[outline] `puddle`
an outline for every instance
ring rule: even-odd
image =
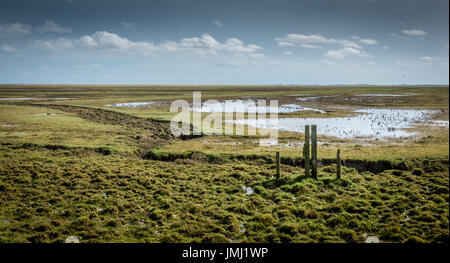
[[[334,96],[312,96],[310,97],[302,97],[296,98],[296,100],[303,101],[309,101],[316,100],[321,98],[325,98],[336,97]]]
[[[313,111],[321,113],[326,113],[326,111],[318,109],[311,108],[305,107],[299,106],[301,105],[291,104],[281,105],[279,112],[283,112],[283,111],[280,110],[288,110],[284,112],[308,111]],[[290,109],[291,109],[291,111],[287,111]]]
[[[242,186],[242,188],[246,195],[250,195],[254,193],[254,190],[250,187]]]
[[[57,114],[53,113],[40,113],[38,114],[34,114],[32,115],[45,116],[50,116],[48,115],[52,116]]]
[[[257,103],[253,101],[236,100],[236,101],[223,102],[211,103],[204,102],[201,108],[194,108],[193,110],[197,112],[209,113],[226,112],[224,113],[240,112],[244,113],[253,112],[257,113],[258,112],[267,113],[276,111],[276,107],[267,106],[263,107],[258,107]],[[301,111],[314,111],[322,113],[326,113],[325,111],[318,109],[309,108],[294,104],[286,104],[278,107],[278,113],[289,113]]]
[[[260,139],[259,141],[259,145],[262,146],[271,146],[278,145],[278,140],[268,139]]]
[[[6,101],[21,100],[38,100],[42,98],[0,98],[0,101]]]
[[[152,105],[156,103],[157,102],[151,101],[147,102],[131,102],[123,103],[111,104],[107,104],[106,106],[111,107],[115,107],[132,108],[143,108],[149,106],[147,105]]]
[[[240,124],[244,124],[259,128],[269,128],[297,132],[304,132],[304,125],[317,125],[317,132],[321,135],[332,136],[342,138],[351,138],[368,137],[372,139],[408,137],[416,134],[402,129],[409,128],[417,122],[426,122],[435,111],[429,110],[409,110],[387,109],[364,109],[354,111],[362,114],[354,116],[331,118],[278,118],[278,125],[270,125],[270,119],[251,119],[235,120],[234,122]]]
[[[300,98],[296,98],[297,100],[302,101],[308,101],[315,100],[319,97],[302,97]]]
[[[53,98],[49,98],[41,97],[43,98],[38,98],[36,99],[43,100],[71,100],[75,98],[57,98],[59,97]]]
[[[281,143],[277,140],[271,139],[261,139],[257,142],[259,142],[259,146],[279,146],[285,148],[295,148],[302,147],[304,143],[300,142],[291,142]],[[322,142],[319,142],[317,143],[319,146],[323,144]]]
[[[9,123],[7,124],[1,125],[4,127],[16,127],[16,125],[14,124]]]
[[[429,120],[431,121],[427,121],[423,123],[417,124],[419,125],[432,126],[445,127],[449,127],[449,121],[445,120]]]
[[[241,142],[217,142],[214,144],[219,145],[240,145],[243,143]]]

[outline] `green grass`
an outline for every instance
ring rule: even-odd
[[[49,112],[55,115],[35,115],[38,114],[46,114],[48,109],[41,107],[35,107],[13,106],[0,105],[0,124],[13,124],[13,127],[0,126],[0,133],[2,142],[26,143],[31,142],[39,144],[48,144],[65,145],[74,147],[79,146],[96,147],[107,146],[119,151],[132,151],[138,146],[129,140],[129,131],[120,126],[95,123],[81,118],[72,113],[53,110]]]
[[[448,129],[419,127],[413,128],[423,135],[412,139],[365,143],[320,136],[319,157],[321,162],[318,181],[304,177],[301,155],[302,133],[280,132],[280,144],[301,143],[290,147],[266,147],[258,145],[259,136],[207,136],[184,140],[172,138],[168,130],[168,124],[154,119],[169,120],[174,114],[169,112],[170,100],[182,98],[191,99],[191,91],[202,91],[203,98],[230,99],[246,97],[253,98],[278,98],[283,103],[294,103],[296,95],[308,96],[321,95],[337,96],[318,102],[304,102],[309,107],[349,106],[354,107],[399,107],[443,110],[434,118],[448,121],[448,87],[317,87],[233,86],[229,87],[137,86],[52,86],[0,85],[0,97],[67,97],[76,99],[63,101],[0,101],[0,242],[63,242],[69,236],[79,236],[82,242],[364,242],[366,235],[375,235],[383,242],[448,242],[449,222]],[[417,96],[392,98],[370,97],[360,101],[345,101],[346,97],[363,93],[417,93]],[[125,109],[106,107],[109,103],[144,101],[160,101],[156,106],[139,109]],[[337,148],[341,149],[344,163],[342,180],[336,180],[334,160]],[[280,151],[282,157],[282,179],[275,180],[274,151]],[[354,113],[347,109],[335,109],[326,116],[347,116]],[[314,112],[299,112],[286,117],[312,117]],[[48,112],[44,104],[50,104],[53,115],[34,115]],[[254,193],[246,196],[242,186],[252,187]]]
[[[449,225],[448,186],[448,168],[444,166],[407,171],[387,170],[380,174],[360,173],[353,169],[344,168],[343,179],[338,181],[334,179],[335,165],[319,168],[319,181],[303,177],[303,170],[298,167],[282,165],[282,178],[278,182],[273,178],[275,165],[248,161],[238,161],[214,164],[198,160],[180,160],[172,162],[145,160],[137,158],[125,158],[115,154],[106,156],[89,151],[14,149],[3,145],[0,152],[0,189],[2,198],[0,202],[0,242],[63,242],[67,236],[79,236],[83,242],[364,242],[364,235],[376,235],[384,242],[403,242],[417,240],[425,242],[447,242]],[[246,196],[241,186],[251,186],[256,193]]]

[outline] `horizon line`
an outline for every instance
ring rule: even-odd
[[[39,85],[56,86],[200,86],[204,87],[215,86],[246,86],[250,87],[257,86],[316,86],[449,86],[449,83],[445,84],[382,84],[363,84],[365,83],[357,84],[347,84],[343,83],[337,84],[283,84],[279,83],[275,84],[133,84],[119,83],[109,84],[105,83],[100,84],[90,83],[0,83],[0,86],[10,85],[15,86],[35,86]]]

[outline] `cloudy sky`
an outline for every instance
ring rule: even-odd
[[[129,0],[125,1],[105,0],[1,0],[0,5],[0,83],[40,83],[143,84],[449,84],[449,0],[299,0],[295,1],[237,0],[218,1],[212,0],[169,0],[159,1]]]

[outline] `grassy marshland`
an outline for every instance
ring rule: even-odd
[[[77,236],[83,242],[364,242],[366,236],[378,236],[382,242],[448,242],[449,222],[448,128],[416,128],[422,136],[406,140],[365,144],[356,141],[319,137],[325,144],[319,146],[319,158],[323,158],[318,181],[305,177],[301,161],[301,147],[283,148],[260,147],[255,142],[259,137],[237,137],[209,136],[183,140],[173,138],[168,132],[168,123],[154,119],[169,119],[173,114],[168,112],[168,102],[176,98],[190,98],[188,93],[199,90],[208,98],[278,98],[286,103],[293,103],[291,95],[337,95],[337,98],[304,103],[308,106],[323,107],[348,105],[362,107],[399,107],[443,110],[436,119],[448,120],[448,87],[223,87],[219,90],[214,87],[150,87],[56,86],[0,86],[0,97],[66,97],[75,99],[56,101],[1,101],[0,110],[0,242],[63,242],[69,236]],[[109,103],[160,100],[153,108],[127,109],[105,107]],[[349,102],[344,97],[368,93],[415,93],[419,96],[391,98],[371,97]],[[337,148],[341,148],[345,165],[342,180],[336,181],[333,159]],[[274,181],[275,168],[273,151],[282,151],[282,179]],[[281,132],[280,142],[302,142],[302,134]],[[337,109],[331,113],[337,116],[349,114],[348,110]],[[292,115],[307,117],[317,113],[301,112]],[[250,187],[255,193],[247,194],[242,187]],[[50,115],[45,115],[48,109],[42,104],[51,104]]]

